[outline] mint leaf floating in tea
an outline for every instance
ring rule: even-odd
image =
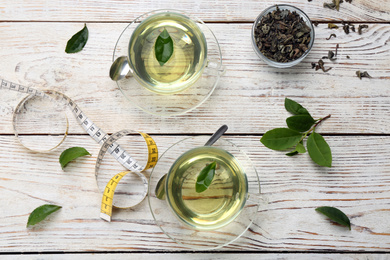
[[[324,207],[319,207],[315,209],[318,212],[323,214],[332,220],[339,224],[348,227],[350,231],[351,230],[351,226],[349,218],[340,210],[336,208],[327,206],[322,206]]]
[[[80,147],[73,147],[67,149],[61,153],[59,160],[60,163],[63,170],[66,167],[69,162],[82,156],[88,155],[92,155],[84,148]]]
[[[331,167],[332,159],[331,151],[329,146],[321,135],[315,132],[315,128],[323,121],[329,118],[331,115],[318,119],[314,119],[307,110],[307,109],[295,101],[285,98],[285,109],[295,115],[286,119],[286,121],[288,128],[277,128],[267,131],[260,140],[268,148],[275,150],[284,150],[295,147],[295,149],[285,154],[288,156],[293,156],[301,153],[305,153],[307,148],[307,150],[312,160],[320,166],[324,166]],[[309,136],[306,149],[304,148],[303,140],[308,136]]]
[[[202,169],[197,178],[196,187],[196,192],[199,193],[203,192],[203,191],[207,190],[211,183],[214,177],[216,168],[216,163],[215,161],[213,162]]]
[[[164,29],[161,33],[157,38],[155,44],[155,54],[156,58],[160,64],[160,66],[163,66],[171,57],[173,53],[173,41],[168,32],[165,28]]]
[[[84,28],[78,32],[74,35],[72,37],[70,40],[68,40],[65,51],[67,53],[76,53],[82,50],[84,46],[85,46],[88,39],[88,36],[89,32],[87,27],[85,23],[84,25]]]
[[[27,223],[27,227],[34,225],[40,222],[46,218],[49,215],[63,207],[60,206],[48,204],[46,204],[36,208],[29,216]]]

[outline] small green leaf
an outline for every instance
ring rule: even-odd
[[[316,122],[310,115],[306,114],[301,114],[299,115],[295,115],[288,118],[286,120],[287,125],[290,129],[295,130],[300,132],[304,132],[309,130],[313,125]]]
[[[160,66],[162,66],[169,60],[173,53],[173,41],[168,32],[164,27],[163,33],[162,31],[161,33],[156,40],[155,45],[155,54],[156,58],[160,64]]]
[[[308,111],[301,105],[295,101],[292,100],[288,98],[285,98],[285,109],[289,112],[295,115],[299,115],[304,114],[310,115]]]
[[[299,153],[305,153],[306,151],[305,147],[303,145],[302,141],[300,142],[296,145],[295,150],[292,151],[288,153],[285,154],[288,156],[293,156],[298,154]]]
[[[59,161],[61,165],[62,169],[64,169],[69,162],[79,157],[87,155],[91,155],[85,148],[79,147],[71,147],[73,148],[69,148],[62,152],[62,153],[60,156]]]
[[[215,161],[213,162],[202,169],[198,176],[196,184],[196,192],[199,193],[200,193],[206,190],[210,185],[214,177],[215,173],[216,166],[216,162]]]
[[[295,150],[299,153],[305,153],[306,151],[306,150],[302,142],[299,142],[296,147]]]
[[[332,158],[331,151],[329,146],[323,137],[319,134],[315,132],[313,132],[309,137],[307,141],[307,149],[310,156],[312,160],[321,166],[331,167],[332,162]]]
[[[68,40],[67,45],[65,51],[67,53],[76,53],[82,50],[84,46],[85,46],[88,39],[88,36],[89,32],[87,27],[85,23],[84,26],[84,28],[72,36],[70,40]]]
[[[42,221],[43,220],[49,215],[63,207],[55,205],[46,204],[36,208],[29,216],[27,223],[27,227],[34,225]]]
[[[302,133],[299,132],[291,129],[285,128],[276,128],[265,133],[261,139],[260,140],[265,146],[271,149],[276,150],[284,150],[292,147],[298,143],[302,137]]]
[[[316,211],[321,213],[323,214],[332,220],[339,224],[348,227],[350,231],[351,230],[351,226],[349,218],[340,210],[336,208],[327,206],[322,206],[324,207],[320,207],[316,208]]]
[[[298,151],[294,150],[288,153],[285,154],[288,156],[293,156],[298,154]]]
[[[163,200],[165,199],[165,185],[167,174],[166,174],[161,177],[156,186],[155,190],[155,194],[158,199]]]

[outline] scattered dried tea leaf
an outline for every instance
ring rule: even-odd
[[[358,30],[359,35],[363,34],[362,33],[362,30],[368,28],[368,25],[359,25]]]
[[[333,37],[335,37],[336,39],[337,35],[333,33],[331,34],[330,35],[327,39],[326,37],[326,40],[329,40]]]
[[[336,25],[332,23],[328,23],[328,28],[331,29],[337,29],[340,28]]]
[[[324,8],[328,8],[330,9],[339,11],[340,3],[343,3],[343,0],[332,0],[332,3],[324,3],[323,6]]]
[[[362,72],[359,70],[357,71],[356,72],[357,78],[358,76],[360,80],[361,79],[364,77],[372,78],[368,73],[367,71]]]
[[[350,56],[348,55],[345,56],[347,57],[345,58],[350,59]]]
[[[313,69],[315,68],[316,71],[320,69],[324,72],[327,72],[332,69],[332,67],[328,67],[330,68],[325,69],[323,60],[321,58],[316,65],[316,63],[313,63],[311,64]]]

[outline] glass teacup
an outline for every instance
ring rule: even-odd
[[[204,35],[197,23],[186,15],[180,13],[168,11],[164,11],[149,15],[142,16],[138,18],[141,22],[134,31],[130,39],[128,50],[128,55],[129,65],[133,75],[141,85],[150,90],[162,94],[171,94],[180,92],[193,85],[202,73],[207,61],[207,43]],[[155,44],[158,37],[166,29],[173,42],[173,51],[171,56],[166,62],[161,64],[156,57]]]
[[[167,9],[148,12],[137,18],[124,29],[118,39],[113,54],[113,64],[110,70],[110,77],[115,80],[120,90],[130,102],[146,112],[160,116],[170,116],[183,114],[196,108],[208,99],[217,86],[221,76],[225,73],[225,68],[222,64],[222,53],[217,39],[208,26],[199,19],[190,14],[177,10],[171,10]],[[161,66],[156,57],[155,46],[156,39],[165,28],[174,42],[172,56]]]
[[[222,137],[212,146],[204,146],[208,136],[199,136],[185,139],[173,145],[161,156],[152,172],[149,183],[149,205],[153,216],[157,224],[165,234],[181,245],[195,249],[201,250],[218,248],[228,244],[240,237],[257,217],[257,213],[264,199],[260,197],[260,185],[256,169],[244,152],[231,142]],[[196,191],[195,185],[198,174],[202,169],[211,162],[216,162],[217,166],[214,177],[208,189],[200,193]],[[163,198],[157,194],[156,187],[161,179],[167,173],[165,181],[165,197]]]

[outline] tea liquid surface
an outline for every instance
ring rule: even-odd
[[[169,94],[181,91],[193,84],[199,77],[204,69],[207,52],[206,40],[198,25],[187,17],[179,14],[169,12],[154,15],[144,20],[135,30],[132,35],[129,46],[129,55],[130,63],[134,71],[139,82],[150,90],[155,92]],[[173,41],[174,46],[172,56],[162,67],[155,57],[155,43],[157,38],[165,28]]]
[[[182,155],[171,168],[166,184],[167,198],[171,208],[181,221],[197,229],[210,230],[219,228],[229,223],[238,215],[245,204],[248,190],[248,185],[246,176],[241,166],[236,158],[229,153],[216,147],[205,146],[193,149]],[[213,180],[208,189],[201,193],[197,193],[195,188],[197,178],[201,170],[208,164],[214,161],[218,164]]]

